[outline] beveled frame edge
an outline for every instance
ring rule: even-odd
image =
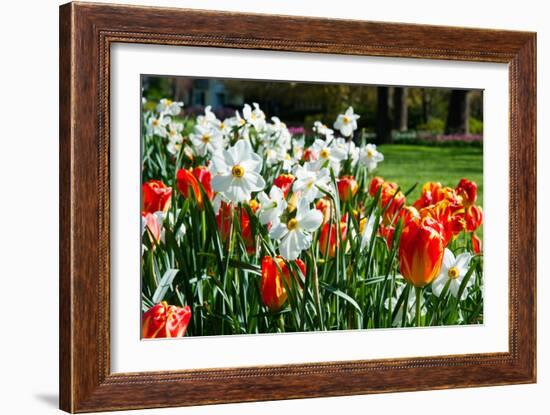
[[[387,23],[160,8],[79,3],[68,3],[60,8],[60,408],[69,412],[83,412],[328,396],[536,382],[536,37],[534,33]],[[509,63],[510,71],[510,321],[509,352],[485,354],[302,364],[257,367],[118,374],[109,373],[109,70],[110,45],[115,42],[221,47]],[[338,39],[330,37],[338,29]]]

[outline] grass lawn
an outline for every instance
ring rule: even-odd
[[[466,178],[477,183],[478,187],[478,195],[477,204],[483,206],[483,148],[473,146],[455,147],[447,147],[412,145],[382,145],[377,148],[383,153],[385,160],[379,164],[374,174],[386,180],[396,182],[404,192],[418,181],[418,185],[407,198],[408,204],[412,204],[420,195],[422,184],[429,181],[438,182],[445,186],[455,187],[461,178]]]

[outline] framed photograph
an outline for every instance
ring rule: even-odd
[[[527,383],[536,382],[536,34],[524,32],[97,4],[69,3],[60,7],[60,408],[70,413]]]

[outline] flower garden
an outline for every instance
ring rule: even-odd
[[[220,121],[208,106],[200,116],[186,115],[182,103],[163,98],[151,108],[150,102],[142,111],[142,334],[143,338],[273,333],[471,324],[483,323],[482,207],[478,203],[478,185],[467,176],[452,185],[435,182],[417,183],[407,189],[376,174],[378,165],[392,161],[356,133],[358,116],[350,106],[330,127],[316,121],[312,131],[290,132],[285,123],[275,116],[268,118],[257,104],[246,105],[233,116]],[[419,190],[420,197],[412,199],[411,192]]]

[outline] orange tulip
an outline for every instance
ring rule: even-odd
[[[398,191],[398,184],[391,182],[385,182],[381,177],[376,177],[371,180],[369,187],[369,194],[374,197],[378,192],[381,187],[379,204],[381,208],[386,209],[384,213],[383,220],[384,224],[387,225],[392,224],[397,214],[406,203],[406,196],[400,191]]]
[[[384,179],[380,177],[374,177],[370,182],[368,191],[370,195],[370,196],[374,197],[377,193],[379,189],[382,185],[384,183]]]
[[[420,210],[420,209],[434,204],[437,202],[439,190],[442,188],[441,183],[437,182],[427,182],[422,186],[421,195],[418,200],[415,201],[413,205],[416,209]]]
[[[212,200],[214,195],[211,184],[212,175],[208,168],[204,166],[199,166],[194,168],[192,172],[195,177],[202,186],[208,199]]]
[[[350,175],[348,175],[340,178],[337,183],[338,191],[340,200],[344,202],[351,200],[354,197],[358,190],[358,184],[354,177]]]
[[[147,213],[153,213],[159,211],[163,211],[165,212],[169,209],[172,195],[172,188],[167,186],[161,180],[150,180],[142,185],[142,212]]]
[[[452,237],[457,235],[464,229],[465,225],[463,216],[464,210],[462,206],[457,204],[453,204],[447,200],[443,200],[433,205],[420,209],[420,217],[430,217],[438,221],[442,225],[443,229],[442,234],[446,245],[451,241]]]
[[[287,292],[284,285],[290,285],[290,278],[291,274],[289,268],[284,260],[279,256],[275,258],[268,256],[264,256],[261,263],[262,273],[260,288],[260,292],[263,303],[267,306],[270,311],[275,312],[281,309],[287,299]],[[295,263],[304,275],[306,271],[305,264],[298,258]],[[292,272],[292,275],[298,282],[302,280]],[[282,278],[284,278],[284,283]]]
[[[468,208],[474,204],[477,198],[477,184],[464,178],[463,177],[458,184],[455,190],[456,190],[457,194],[461,196],[464,206]]]
[[[472,247],[475,254],[480,254],[482,251],[482,242],[480,238],[475,235],[475,233],[472,233],[471,237]]]
[[[245,243],[247,253],[252,255],[255,251],[255,240],[252,232],[251,221],[246,209],[235,207],[239,220],[240,230],[240,234]],[[231,205],[222,201],[220,209],[216,217],[216,221],[220,235],[224,242],[228,239],[231,226],[233,219]]]
[[[250,210],[251,208],[252,213],[256,214],[258,210],[259,210],[261,206],[259,202],[257,200],[253,199],[251,200],[250,200],[248,204],[249,204]]]
[[[315,203],[315,208],[320,211],[323,215],[323,224],[327,223],[330,219],[331,211],[331,204],[329,199],[325,197],[318,200],[316,204]]]
[[[191,317],[191,310],[188,305],[183,308],[168,304],[164,301],[155,305],[145,312],[142,319],[142,338],[171,338],[184,336]]]
[[[385,226],[381,224],[378,229],[379,233],[385,240],[388,248],[392,250],[393,239],[395,228],[392,226]]]
[[[481,206],[473,205],[466,209],[465,218],[466,226],[466,230],[470,232],[474,231],[482,224],[483,220],[483,212]]]
[[[203,206],[203,200],[198,181],[194,174],[190,171],[186,169],[179,169],[176,175],[177,187],[181,194],[186,198],[190,198],[190,192],[192,192],[197,202],[198,206]]]
[[[295,179],[295,176],[291,174],[282,174],[280,175],[274,179],[273,185],[277,186],[278,187],[282,190],[285,198],[286,198],[290,190]]]
[[[336,249],[340,247],[340,237],[343,244],[347,234],[347,221],[346,217],[343,217],[339,225],[340,231],[340,236],[338,236],[336,224],[325,223],[322,227],[319,239],[319,248],[322,256],[324,257],[328,255],[329,258],[333,258],[336,254]]]
[[[415,218],[419,218],[420,216],[419,212],[418,211],[415,207],[411,206],[404,206],[400,211],[397,216],[397,219],[402,221],[404,227],[411,220]]]
[[[445,247],[442,234],[443,228],[439,222],[429,216],[424,218],[411,220],[403,230],[400,240],[399,251],[399,258],[401,274],[408,282],[416,287],[423,287],[429,284],[436,278],[440,271]]]

